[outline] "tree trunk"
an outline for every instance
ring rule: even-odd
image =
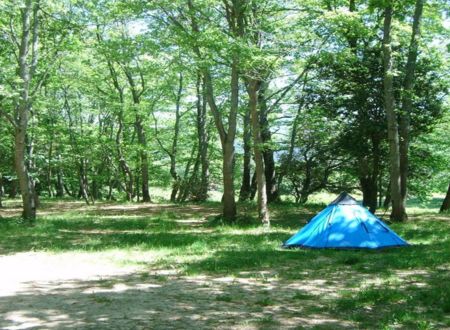
[[[200,182],[200,186],[194,200],[199,202],[206,201],[208,197],[209,183],[209,161],[208,157],[209,137],[207,129],[207,103],[205,91],[205,86],[203,78],[200,72],[198,72],[197,77],[196,89],[197,99],[196,103],[197,111],[197,126],[198,146],[198,150],[201,168]]]
[[[88,185],[88,180],[86,170],[86,162],[83,158],[80,162],[79,167],[79,196],[83,198],[88,206],[91,204],[90,201]]]
[[[236,217],[236,206],[234,192],[234,143],[236,132],[237,112],[239,104],[239,86],[238,63],[238,54],[234,54],[231,67],[231,98],[230,111],[228,115],[228,129],[225,129],[223,117],[217,106],[215,98],[210,70],[208,66],[203,65],[199,67],[204,79],[205,95],[208,104],[214,119],[214,122],[220,138],[222,148],[223,160],[222,170],[224,194],[223,195],[223,216],[224,220],[231,223],[235,221]],[[197,36],[200,32],[196,17],[196,11],[191,0],[187,1],[192,31]],[[199,60],[203,58],[200,48],[194,44],[193,49]],[[241,19],[240,7],[235,13]]]
[[[371,177],[367,177],[365,178],[360,178],[360,182],[361,188],[363,195],[363,206],[369,207],[369,211],[374,214],[377,208],[377,184]]]
[[[378,206],[377,200],[378,198],[379,183],[380,163],[380,139],[376,136],[372,136],[371,139],[372,145],[372,149],[371,166],[367,156],[362,159],[359,159],[360,169],[360,175],[359,179],[362,193],[363,193],[363,205],[370,208],[368,210],[374,214]]]
[[[25,137],[26,132],[22,129],[16,127],[15,134],[15,167],[17,175],[22,198],[23,206],[23,211],[22,216],[26,222],[32,223],[35,219],[36,215],[36,207],[34,193],[34,185],[30,176],[29,177],[28,168],[25,155],[26,152]]]
[[[52,176],[52,164],[51,166],[52,161],[53,143],[52,139],[51,138],[49,146],[47,164],[48,162],[47,173],[47,189],[49,197],[53,197],[53,193]]]
[[[252,176],[251,183],[250,196],[250,200],[254,200],[255,196],[256,196],[257,188],[256,172],[254,172]]]
[[[139,153],[140,159],[140,164],[142,197],[142,202],[151,202],[149,190],[149,177],[147,145],[147,141],[145,131],[143,124],[143,119],[139,111],[140,102],[142,94],[145,90],[145,86],[144,75],[140,71],[141,86],[139,91],[131,71],[128,67],[121,65],[124,72],[130,87],[132,98],[133,104],[135,108],[135,127],[138,139],[140,149]]]
[[[384,199],[383,206],[384,209],[388,209],[391,203],[391,193],[390,182],[388,182],[388,184],[386,188],[385,193]]]
[[[177,162],[176,164],[177,156],[178,138],[179,134],[181,117],[180,111],[181,103],[181,99],[183,88],[183,77],[180,72],[179,79],[179,85],[176,98],[176,105],[175,118],[174,133],[170,155],[170,173],[173,179],[172,191],[170,201],[175,203],[177,194],[180,184],[180,179],[176,169]]]
[[[61,163],[61,157],[62,156],[58,155],[58,164],[56,186],[56,197],[58,197],[60,198],[64,196],[64,190],[63,175]]]
[[[278,188],[275,170],[275,166],[274,153],[271,146],[272,141],[268,118],[268,109],[266,101],[266,91],[268,86],[266,82],[262,82],[258,94],[258,101],[260,117],[261,137],[263,145],[263,149],[262,149],[264,161],[265,171],[266,187],[267,199],[268,203],[278,200],[279,196]]]
[[[235,221],[236,217],[236,207],[234,187],[234,143],[236,131],[236,121],[238,102],[239,85],[236,59],[235,58],[232,68],[231,81],[232,99],[230,113],[228,119],[228,129],[226,132],[219,112],[219,110],[215,102],[211,77],[208,70],[204,70],[204,75],[207,100],[213,116],[216,127],[219,132],[221,143],[223,160],[222,167],[223,189],[224,191],[222,200],[223,206],[223,217],[225,221],[231,223]]]
[[[3,208],[2,199],[4,195],[4,191],[3,178],[2,174],[0,172],[0,208]]]
[[[251,171],[250,167],[251,159],[251,145],[250,110],[245,113],[244,117],[243,128],[244,129],[243,136],[243,151],[244,149],[243,164],[242,182],[239,196],[239,201],[245,201],[249,199],[251,194]]]
[[[257,186],[257,199],[259,220],[266,226],[270,225],[269,211],[267,205],[266,179],[265,176],[264,162],[262,150],[263,150],[263,145],[258,107],[258,91],[260,86],[260,82],[254,79],[249,79],[247,89],[249,96],[250,109],[252,128],[253,141],[254,151],[255,167]]]
[[[122,148],[123,121],[123,112],[122,107],[118,116],[118,125],[119,125],[115,140],[116,144],[116,148],[119,161],[119,165],[124,175],[125,179],[127,201],[132,201],[133,197],[133,174],[125,158]]]
[[[394,72],[391,45],[391,37],[390,37],[392,17],[393,8],[390,2],[384,10],[385,18],[384,17],[383,53],[384,75],[384,107],[386,112],[388,129],[388,136],[390,155],[390,175],[392,207],[392,211],[390,217],[392,221],[403,221],[407,220],[405,208],[401,194],[401,190],[399,139],[397,115],[395,109],[393,86]]]
[[[23,207],[22,218],[28,223],[33,223],[36,217],[36,203],[34,183],[29,174],[28,164],[26,158],[27,148],[26,143],[29,118],[32,105],[32,101],[29,94],[32,77],[37,63],[38,21],[38,3],[31,0],[26,0],[25,5],[22,11],[22,33],[19,50],[18,65],[19,63],[19,74],[21,81],[21,90],[19,103],[15,110],[15,128],[14,132],[15,138],[15,153],[14,157],[15,161],[15,168],[22,197]],[[30,37],[32,36],[31,52],[30,51]],[[33,18],[33,24],[31,24],[31,18]],[[31,53],[31,60],[28,58]]]
[[[136,115],[136,120],[135,125],[137,133],[139,145],[140,145],[140,149],[139,153],[140,159],[140,166],[141,178],[142,202],[151,202],[149,191],[149,171],[147,148],[147,142],[146,137],[142,123],[142,120],[139,115]]]
[[[197,157],[193,156],[197,153],[197,145],[194,144],[192,149],[191,156],[186,164],[183,178],[180,178],[180,187],[177,199],[176,198],[177,202],[183,202],[188,199],[189,195],[192,191],[192,186],[194,183],[196,178],[196,174],[198,170],[200,159],[197,154]],[[194,170],[193,168],[192,174],[190,178],[189,177],[191,170],[192,163],[194,158],[196,158],[194,165]]]
[[[413,20],[412,33],[410,42],[403,86],[402,106],[399,123],[400,145],[399,149],[400,155],[401,190],[401,195],[404,203],[406,203],[407,191],[408,164],[409,162],[408,156],[409,146],[410,114],[412,110],[413,102],[413,92],[415,80],[414,78],[418,52],[418,42],[420,35],[420,23],[423,10],[424,0],[416,0],[415,9]]]
[[[450,210],[450,183],[449,185],[446,196],[444,199],[440,209],[440,213],[445,212]]]

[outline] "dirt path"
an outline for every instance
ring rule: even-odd
[[[279,283],[275,277],[271,278],[269,274],[265,279],[198,276],[190,277],[177,275],[174,271],[144,271],[135,267],[117,265],[98,254],[53,254],[33,252],[23,253],[0,257],[0,329],[7,329],[262,329],[297,328],[301,325],[307,328],[318,326],[327,329],[344,328],[352,326],[321,315],[303,317],[305,309],[304,303],[287,306],[282,303],[285,295],[292,295],[294,284]],[[310,285],[321,287],[321,283],[302,283],[303,287]]]

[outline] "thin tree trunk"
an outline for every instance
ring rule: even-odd
[[[180,179],[178,174],[176,170],[177,164],[176,162],[177,158],[177,153],[178,141],[180,126],[181,116],[180,112],[182,91],[183,91],[183,77],[180,72],[179,79],[179,85],[176,98],[175,124],[174,127],[174,135],[173,137],[171,151],[169,155],[170,157],[170,173],[173,179],[173,183],[172,190],[170,198],[171,202],[175,202],[178,190],[180,186]]]
[[[243,138],[243,148],[244,152],[243,161],[243,167],[242,182],[239,197],[239,201],[245,201],[249,199],[251,194],[251,171],[250,167],[251,157],[251,133],[250,112],[250,108],[245,114],[243,123],[244,127]]]
[[[387,117],[388,133],[390,156],[390,175],[392,207],[392,211],[390,217],[392,221],[403,221],[407,220],[405,208],[401,194],[401,189],[399,139],[397,115],[395,109],[393,86],[394,72],[391,45],[391,35],[390,37],[393,9],[392,5],[390,2],[385,9],[384,13],[385,17],[384,20],[383,51],[384,73],[384,105]]]
[[[148,157],[147,150],[140,150],[141,171],[142,185],[142,202],[151,202],[149,191],[149,172]],[[138,130],[141,132],[138,132],[138,139],[142,147],[146,149],[147,147],[147,143],[145,135],[143,131],[142,123],[140,121],[138,124]]]
[[[449,185],[446,196],[444,199],[440,209],[440,213],[445,212],[450,210],[450,183]]]
[[[119,165],[123,173],[125,178],[126,192],[126,196],[127,201],[132,201],[133,197],[133,174],[125,158],[122,148],[123,121],[122,109],[118,117],[118,123],[119,127],[117,132],[115,141],[116,143],[116,148],[119,160]]]
[[[51,139],[49,146],[47,162],[48,163],[47,174],[47,189],[49,197],[53,197],[52,175],[52,160],[53,154],[52,156],[53,150],[53,142]]]
[[[3,208],[2,199],[4,195],[4,191],[3,178],[2,174],[0,172],[0,208]]]
[[[262,149],[264,161],[265,176],[266,182],[266,187],[267,199],[268,203],[278,200],[279,196],[278,187],[276,178],[275,167],[274,153],[271,146],[272,141],[268,118],[268,109],[266,101],[266,95],[267,83],[262,81],[258,94],[258,103],[260,111],[259,110],[260,116],[259,116],[261,131],[260,129],[261,139],[264,147]]]
[[[388,209],[391,203],[391,193],[390,182],[388,182],[385,192],[384,200],[383,204],[383,208],[386,209]]]
[[[85,201],[87,205],[91,205],[90,199],[88,185],[88,180],[86,170],[86,161],[87,160],[83,159],[80,161],[79,168],[79,194]]]
[[[420,24],[425,0],[416,0],[415,9],[413,20],[411,39],[409,47],[408,56],[405,72],[405,77],[403,85],[403,89],[402,106],[399,123],[400,145],[399,149],[400,155],[401,192],[403,203],[406,203],[407,191],[408,165],[409,161],[408,155],[410,138],[409,136],[410,122],[410,114],[412,110],[413,102],[413,93],[415,78],[414,78],[418,52],[418,43],[420,36]]]
[[[19,65],[19,75],[22,83],[19,102],[16,108],[15,115],[15,140],[14,138],[15,146],[15,168],[18,178],[19,185],[22,197],[23,207],[22,217],[28,223],[33,223],[36,217],[36,203],[34,183],[29,174],[29,170],[26,158],[26,147],[28,123],[32,104],[29,93],[32,76],[37,63],[38,21],[38,3],[31,0],[26,0],[22,13],[22,33],[19,51],[18,63]],[[32,38],[31,53],[30,50],[30,39]],[[29,61],[29,52],[31,55],[31,61]],[[33,24],[30,23],[33,19]]]
[[[177,202],[182,202],[186,201],[192,188],[191,185],[192,185],[194,180],[195,180],[195,175],[198,170],[199,162],[199,158],[197,154],[196,160],[194,166],[194,170],[192,171],[192,175],[190,179],[188,179],[192,162],[194,158],[194,156],[197,151],[197,146],[198,145],[194,144],[192,149],[191,156],[186,164],[183,178],[179,181],[181,182],[181,186],[178,193]]]
[[[147,146],[147,141],[146,136],[140,115],[136,115],[135,127],[136,129],[138,140],[140,147],[139,155],[140,157],[140,170],[141,178],[142,202],[151,202],[149,191],[149,176]]]
[[[200,73],[198,73],[197,84],[197,120],[198,142],[198,151],[200,156],[201,170],[200,188],[196,198],[197,201],[206,201],[208,196],[209,182],[209,162],[208,155],[209,139],[209,135],[207,129],[207,101],[206,99],[204,82]]]
[[[62,155],[58,154],[58,164],[56,186],[56,197],[58,197],[60,198],[64,196],[64,185],[63,181],[64,181],[63,177],[63,173],[61,163],[61,156]]]
[[[254,199],[256,195],[257,189],[257,185],[256,172],[254,172],[252,176],[251,182],[250,199],[250,200],[254,200]]]
[[[260,86],[260,82],[254,79],[250,79],[248,83],[247,89],[249,96],[253,141],[254,149],[255,167],[257,186],[257,193],[258,197],[257,199],[259,220],[266,226],[270,225],[269,211],[267,205],[266,179],[265,176],[264,162],[262,150],[263,150],[263,143],[261,135],[261,129],[258,108],[258,91]]]

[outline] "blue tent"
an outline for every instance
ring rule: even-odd
[[[319,248],[377,249],[381,248],[407,246],[407,242],[401,238],[383,222],[365,208],[360,205],[355,199],[346,193],[341,193],[337,199],[331,203],[298,232],[284,243],[283,247],[289,248],[294,247]]]

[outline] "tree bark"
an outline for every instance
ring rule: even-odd
[[[174,134],[172,142],[171,152],[169,153],[170,159],[170,173],[173,179],[172,189],[170,201],[175,203],[177,194],[180,184],[180,179],[176,170],[176,163],[178,140],[180,126],[181,114],[180,116],[181,96],[183,88],[183,77],[180,72],[179,79],[179,85],[176,98],[175,124],[174,127]]]
[[[406,203],[408,170],[409,159],[408,155],[410,138],[409,134],[410,126],[410,114],[412,110],[413,102],[413,92],[415,81],[414,77],[418,53],[418,43],[420,36],[420,23],[422,15],[424,3],[424,0],[416,0],[415,9],[413,20],[411,39],[409,47],[408,56],[405,72],[405,76],[403,84],[402,106],[401,113],[399,117],[399,123],[400,145],[399,149],[400,153],[401,192],[401,195],[404,203]]]
[[[2,200],[4,195],[4,191],[3,178],[2,174],[0,172],[0,208],[3,208]]]
[[[197,92],[197,123],[198,145],[198,150],[200,158],[201,170],[200,187],[199,191],[196,196],[196,201],[204,201],[208,198],[209,182],[209,161],[208,156],[209,140],[209,136],[207,128],[207,102],[206,98],[205,91],[204,81],[200,72],[199,72],[197,76],[197,84],[196,88]]]
[[[48,163],[47,174],[47,189],[49,197],[53,197],[52,173],[52,167],[53,147],[53,138],[51,138],[51,139],[49,142],[49,146],[47,162]]]
[[[86,161],[87,160],[83,159],[80,161],[79,168],[79,196],[83,198],[88,206],[89,205],[91,204],[91,200],[89,192],[89,186],[87,174],[87,166]]]
[[[261,139],[263,144],[263,148],[262,150],[263,154],[265,171],[266,187],[267,199],[268,203],[278,200],[279,196],[278,187],[276,178],[275,167],[274,153],[271,146],[271,135],[268,118],[268,109],[266,101],[266,95],[267,83],[262,81],[258,94],[258,103],[260,111],[258,112],[260,113]]]
[[[393,86],[394,72],[391,45],[391,35],[390,37],[393,10],[392,3],[389,2],[384,10],[383,47],[384,81],[384,106],[387,118],[388,134],[390,161],[390,175],[392,207],[390,218],[394,221],[403,221],[407,220],[405,208],[401,194],[401,189],[399,139],[397,115],[395,109]]]
[[[258,108],[258,92],[261,82],[255,79],[249,79],[247,86],[247,90],[249,95],[250,112],[251,116],[254,154],[257,189],[257,199],[259,220],[266,226],[270,225],[269,211],[267,205],[267,200],[266,183],[263,153],[263,143],[261,135],[261,130],[259,113]]]
[[[64,196],[64,183],[63,174],[61,166],[61,157],[62,156],[58,155],[58,165],[56,183],[56,197],[58,197],[60,198]]]
[[[138,139],[141,149],[139,153],[140,155],[140,164],[141,178],[142,202],[151,202],[149,191],[149,171],[147,148],[147,141],[142,122],[142,120],[139,115],[137,115],[135,125],[137,133]]]
[[[30,97],[30,86],[32,78],[37,62],[38,24],[38,2],[30,0],[26,0],[25,5],[22,11],[22,33],[19,50],[18,64],[19,66],[19,76],[21,80],[21,84],[20,99],[15,110],[14,140],[15,144],[15,168],[18,178],[19,185],[22,197],[23,207],[22,217],[26,222],[30,224],[34,222],[36,217],[36,202],[34,182],[30,176],[28,164],[26,157],[27,150],[27,133],[28,125],[32,104]],[[31,50],[30,49],[30,40],[31,38]],[[31,52],[31,61],[29,58]]]
[[[243,129],[244,129],[243,134],[243,149],[244,153],[243,158],[243,167],[242,180],[239,197],[239,201],[246,201],[250,199],[251,191],[251,171],[250,167],[251,159],[251,136],[250,109],[244,114]]]
[[[450,183],[446,194],[446,195],[440,208],[440,213],[445,212],[450,210]]]
[[[224,137],[222,144],[223,152],[223,164],[222,169],[224,194],[223,195],[223,217],[228,222],[234,222],[236,218],[236,209],[234,183],[234,164],[235,152],[234,143],[236,131],[236,124],[239,94],[239,80],[237,64],[237,60],[236,57],[233,61],[231,72],[231,107],[230,112],[228,133]]]
[[[231,101],[230,112],[228,116],[228,128],[225,132],[221,115],[215,102],[213,88],[211,78],[209,71],[205,68],[203,73],[204,75],[206,90],[206,98],[212,113],[217,130],[218,130],[221,143],[223,160],[222,166],[223,188],[224,191],[222,200],[223,204],[223,217],[225,221],[231,223],[235,221],[236,217],[236,208],[234,184],[234,155],[235,151],[234,147],[234,143],[236,131],[236,125],[239,94],[239,81],[237,65],[237,57],[233,61],[231,71]]]
[[[214,120],[215,125],[219,135],[222,148],[223,162],[222,166],[223,186],[224,191],[222,200],[223,206],[223,210],[222,215],[225,221],[231,223],[235,221],[236,217],[236,207],[234,185],[234,142],[236,133],[237,115],[239,96],[238,56],[239,55],[234,53],[231,68],[231,98],[230,111],[228,115],[228,128],[225,129],[223,117],[217,106],[215,98],[210,70],[208,66],[202,65],[199,68],[203,76],[205,89],[205,96]],[[200,30],[198,26],[195,9],[192,0],[187,1],[192,31],[195,35],[200,35]],[[202,52],[197,44],[193,44],[193,49],[198,59],[202,59]],[[234,14],[238,16],[240,21],[242,18],[242,13],[238,9]]]

